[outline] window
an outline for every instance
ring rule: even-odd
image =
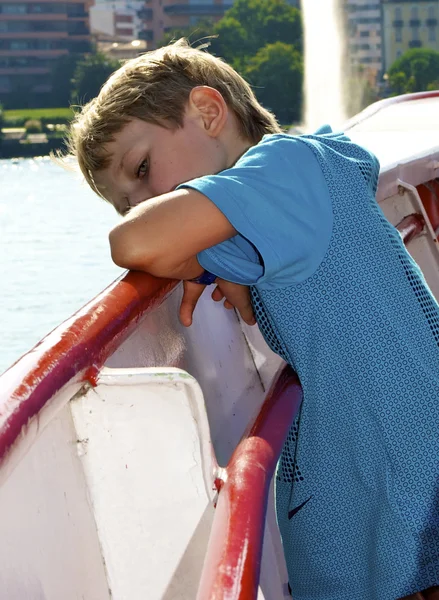
[[[401,8],[397,7],[396,9],[395,7],[395,20],[401,20],[402,18],[402,13]]]
[[[402,42],[402,28],[397,27],[395,31],[395,41],[398,42]]]
[[[434,6],[429,6],[428,9],[428,18],[431,19],[435,18],[436,14],[436,11]]]
[[[24,14],[27,12],[25,4],[2,4],[4,5],[0,5],[1,7],[1,12],[4,14]]]
[[[6,75],[0,75],[0,88],[4,90],[9,90],[11,86],[11,84],[10,77]]]
[[[419,7],[415,6],[411,8],[411,19],[418,19],[418,8]]]
[[[10,49],[13,50],[24,50],[28,49],[28,44],[26,41],[22,40],[14,40],[16,41],[11,41],[10,45]]]
[[[428,41],[431,42],[436,42],[436,28],[433,26],[429,26],[428,29]]]

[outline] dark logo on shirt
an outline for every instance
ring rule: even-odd
[[[310,496],[310,497],[298,506],[288,512],[288,519],[291,519],[313,498],[313,495]]]

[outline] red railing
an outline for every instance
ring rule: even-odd
[[[54,396],[61,397],[60,393],[67,385],[79,388],[86,382],[94,385],[100,369],[106,360],[133,330],[141,317],[158,306],[177,282],[156,278],[141,272],[130,272],[116,281],[68,320],[58,327],[0,376],[0,473],[5,476],[2,467],[15,445],[20,443],[28,448],[50,417],[42,418]],[[67,395],[62,401],[66,403],[71,397]]]
[[[226,468],[221,471],[217,484],[219,495],[212,529],[198,593],[197,600],[254,600],[257,596],[267,504],[271,479],[289,429],[299,408],[302,398],[302,391],[296,374],[289,366],[285,366],[276,377],[258,416],[235,450]]]

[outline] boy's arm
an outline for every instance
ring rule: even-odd
[[[199,192],[191,189],[180,189],[144,202],[131,209],[127,216],[110,233],[110,242],[112,257],[115,263],[124,268],[145,271],[159,277],[166,277],[182,279],[190,279],[199,275],[203,271],[196,258],[197,253],[233,237],[237,232],[221,211],[205,196]]]
[[[126,218],[110,232],[110,242],[113,260],[121,267],[148,272],[156,276],[187,280],[199,276],[203,270],[196,257],[197,253],[234,236],[237,232],[219,209],[204,195],[192,189],[185,189],[175,191],[142,203],[130,211]],[[236,308],[245,322],[250,325],[255,324],[248,288],[219,279],[212,296],[217,301],[224,299],[226,308]],[[179,320],[186,326],[191,325],[193,312],[205,286],[185,281]]]

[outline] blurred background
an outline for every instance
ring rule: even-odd
[[[328,52],[335,42],[340,45],[341,79],[346,115],[350,116],[377,99],[402,93],[439,88],[439,0],[108,0],[0,0],[0,93],[2,142],[0,152],[2,157],[44,155],[51,149],[62,146],[63,131],[73,115],[71,105],[82,104],[96,95],[107,76],[125,60],[184,36],[196,44],[210,39],[209,51],[227,60],[250,82],[262,104],[271,109],[285,127],[302,122],[303,117],[304,29],[310,31],[323,12],[331,11],[336,21],[328,20],[312,44],[317,71],[319,59],[323,63]],[[315,93],[326,94],[327,88]]]

